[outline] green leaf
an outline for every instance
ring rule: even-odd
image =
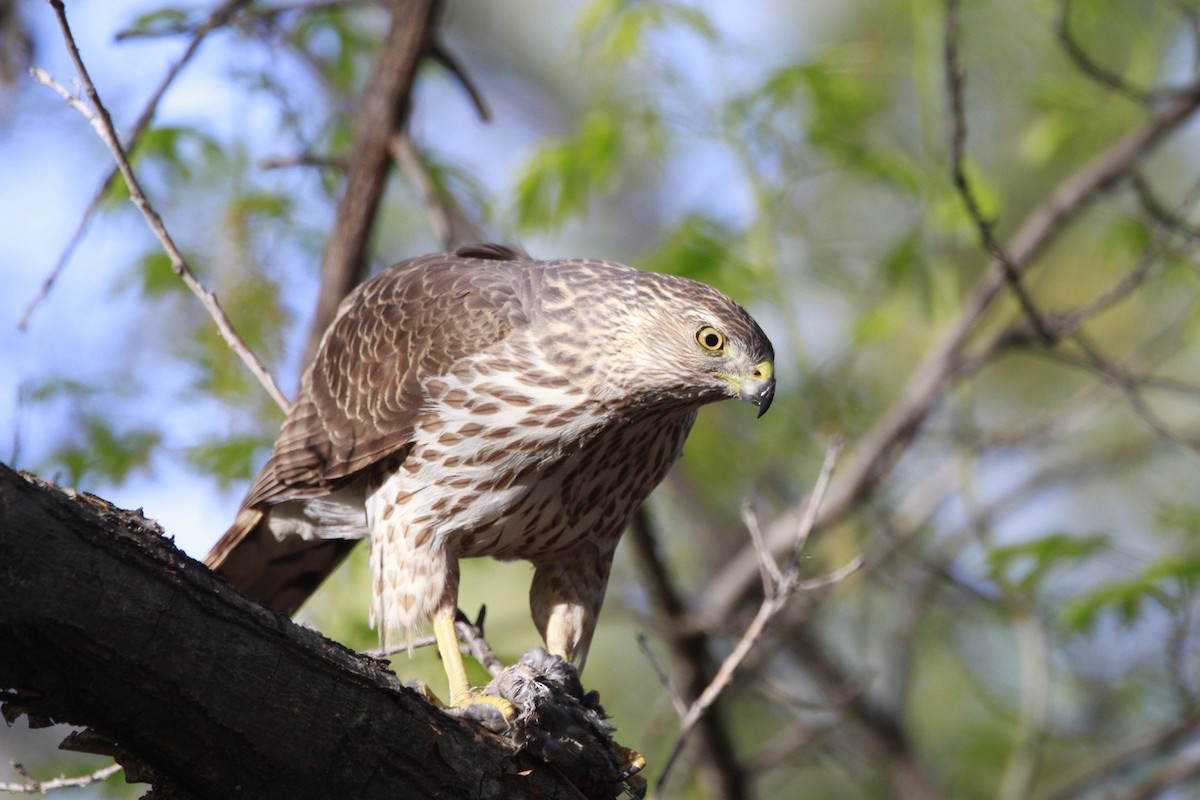
[[[645,0],[592,0],[582,6],[578,16],[577,30],[589,54],[603,63],[610,64],[626,61],[645,54],[649,50],[648,39],[652,32],[674,27],[698,35],[708,41],[716,41],[717,35],[716,28],[702,11],[690,5],[668,2],[652,2]]]
[[[1058,566],[1072,566],[1076,562],[1108,549],[1110,544],[1105,537],[1099,536],[1082,537],[1065,534],[1054,534],[1021,543],[993,548],[988,554],[987,560],[993,574],[1007,573],[1006,579],[1025,589],[1033,588],[1044,578],[1049,571]]]
[[[187,292],[186,286],[172,268],[170,257],[160,249],[155,249],[140,258],[137,263],[137,275],[140,281],[139,286],[142,293],[147,296],[159,296],[171,291]]]
[[[150,163],[165,170],[167,175],[186,181],[191,180],[195,174],[195,165],[219,162],[224,159],[224,150],[216,140],[196,128],[188,126],[162,126],[150,129],[142,137],[130,157],[135,166]]]
[[[126,38],[132,36],[159,36],[186,32],[194,24],[191,14],[183,9],[175,7],[166,7],[136,16],[130,26],[116,35],[118,39]]]
[[[690,214],[667,233],[658,248],[639,262],[643,268],[653,271],[686,276],[703,282],[714,283],[729,266],[737,261],[734,250],[737,233],[726,226],[701,214]]]
[[[1063,626],[1070,631],[1080,632],[1091,628],[1102,613],[1114,612],[1123,624],[1130,625],[1137,621],[1145,601],[1153,599],[1168,608],[1172,602],[1171,595],[1162,584],[1174,584],[1192,590],[1200,579],[1200,555],[1187,555],[1164,559],[1150,566],[1135,578],[1107,584],[1099,589],[1077,598],[1066,605],[1062,618]]]
[[[259,463],[259,455],[262,450],[270,447],[271,441],[270,436],[238,435],[226,439],[207,441],[185,449],[185,457],[189,464],[204,474],[212,476],[223,487],[248,480],[254,475]]]
[[[71,484],[77,484],[87,475],[95,474],[116,484],[122,483],[133,471],[147,466],[155,450],[161,441],[161,432],[147,428],[136,428],[120,431],[113,428],[108,421],[90,414],[83,423],[79,441],[58,449],[51,457],[52,465],[66,468]]]
[[[590,197],[612,188],[622,151],[623,135],[614,117],[606,112],[594,111],[585,115],[575,136],[545,145],[529,162],[517,182],[516,195],[517,225],[523,229],[551,228],[561,224],[570,216],[585,211]]]

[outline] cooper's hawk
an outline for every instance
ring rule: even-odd
[[[722,294],[695,281],[607,262],[582,260],[536,261],[507,248],[488,244],[410,260],[369,279],[345,299],[323,341],[267,463],[251,487],[234,524],[210,552],[206,562],[246,593],[282,613],[293,613],[361,538],[371,536],[372,616],[385,648],[431,618],[450,684],[450,705],[473,703],[454,630],[460,558],[482,556],[529,560],[536,566],[529,599],[534,620],[549,650],[582,667],[587,655],[617,542],[632,515],[679,456],[700,404],[737,396],[766,411],[774,396],[773,347],[749,313]]]

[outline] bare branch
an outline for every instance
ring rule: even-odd
[[[708,684],[716,668],[708,646],[708,639],[702,632],[683,632],[681,622],[686,616],[685,605],[660,554],[655,533],[647,509],[643,506],[636,514],[627,534],[637,554],[645,585],[653,606],[664,619],[662,630],[671,649],[675,667],[678,704],[684,706],[680,718],[686,713],[686,705],[697,698]],[[700,719],[697,743],[702,747],[702,758],[709,767],[720,789],[721,796],[730,800],[749,797],[748,776],[738,758],[720,707]]]
[[[141,212],[148,225],[170,258],[172,269],[199,300],[216,324],[221,336],[239,357],[284,412],[289,410],[290,404],[269,373],[240,337],[222,310],[214,294],[206,289],[195,276],[167,230],[160,216],[147,199],[120,143],[111,119],[83,62],[70,29],[62,0],[48,0],[56,13],[65,44],[89,98],[90,106],[68,92],[43,70],[36,69],[32,72],[38,81],[59,93],[69,105],[84,115],[110,150],[129,189],[131,199]]]
[[[470,655],[475,658],[494,678],[504,670],[504,666],[484,636],[483,629],[486,613],[486,605],[481,607],[476,619],[473,623],[459,609],[456,620],[456,630],[461,640],[465,644]]]
[[[687,712],[687,705],[654,652],[650,647],[647,639],[644,634],[639,633],[636,638],[640,650],[651,665],[664,688],[669,696],[678,716],[682,719]]]
[[[120,764],[112,764],[97,770],[87,775],[74,777],[61,776],[57,778],[48,780],[36,780],[29,774],[21,763],[13,761],[12,766],[24,780],[19,783],[10,783],[0,782],[0,792],[19,794],[44,794],[51,791],[63,788],[84,787],[104,781],[123,769]]]
[[[653,796],[661,798],[673,766],[696,724],[729,686],[736,671],[762,636],[768,623],[785,607],[792,594],[799,586],[799,549],[793,552],[780,581],[766,588],[766,594],[754,618],[732,650],[724,660],[708,685],[690,705],[682,720],[675,744],[665,763]],[[834,442],[827,451],[825,461],[796,533],[797,548],[807,540],[829,483],[829,479],[841,449],[841,442]],[[826,585],[849,575],[861,566],[861,559],[856,558],[852,564],[838,571],[820,585]]]
[[[756,510],[754,504],[748,500],[743,503],[741,516],[743,524],[749,533],[754,547],[759,556],[759,566],[764,590],[769,593],[783,581],[783,575],[771,555],[762,534]]]
[[[438,237],[447,251],[451,251],[459,247],[485,240],[479,226],[465,214],[455,199],[439,186],[430,171],[424,159],[407,133],[398,133],[391,139],[391,154],[420,194],[428,216]]]
[[[1071,27],[1071,8],[1072,0],[1060,0],[1056,29],[1059,40],[1067,54],[1080,70],[1094,80],[1140,104],[1147,105],[1155,99],[1151,93],[1132,87],[1118,75],[1097,63],[1077,40]]]
[[[1115,776],[1130,769],[1144,759],[1184,745],[1200,731],[1200,718],[1194,714],[1165,726],[1133,741],[1120,743],[1088,760],[1079,771],[1058,782],[1051,790],[1040,796],[1040,800],[1073,800],[1098,787],[1108,787]]]
[[[185,51],[171,66],[158,85],[136,121],[125,145],[126,153],[134,150],[147,129],[157,110],[159,103],[169,87],[193,57],[209,33],[225,25],[239,7],[247,4],[251,0],[227,0],[211,12],[206,20],[196,28]],[[38,292],[25,309],[18,323],[18,330],[26,329],[35,310],[47,297],[81,241],[91,219],[95,215],[119,172],[119,168],[114,166],[97,187],[76,228]]]
[[[967,130],[964,102],[965,74],[958,55],[958,34],[959,0],[947,0],[944,48],[944,58],[951,127],[951,167],[953,183],[979,235],[982,245],[1002,272],[1019,305],[1043,344],[1054,345],[1057,339],[1021,282],[1020,271],[995,236],[994,221],[986,219],[966,172],[965,149]]]
[[[402,130],[410,111],[410,95],[419,61],[427,51],[432,32],[437,23],[440,4],[437,0],[385,3],[391,18],[375,67],[360,104],[355,124],[355,139],[346,160],[346,179],[321,264],[321,286],[301,363],[306,365],[312,361],[322,336],[333,320],[341,301],[362,278],[367,270],[370,238],[391,167],[390,143],[396,131]]]

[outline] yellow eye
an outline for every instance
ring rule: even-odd
[[[697,331],[696,336],[697,342],[706,350],[712,352],[717,352],[724,351],[726,346],[726,338],[724,334],[712,326],[704,326]]]

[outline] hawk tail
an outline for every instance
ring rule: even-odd
[[[277,539],[268,528],[263,509],[242,508],[231,526],[205,557],[204,563],[240,591],[279,613],[292,615],[348,555],[358,539],[324,539],[308,540],[295,536]]]

